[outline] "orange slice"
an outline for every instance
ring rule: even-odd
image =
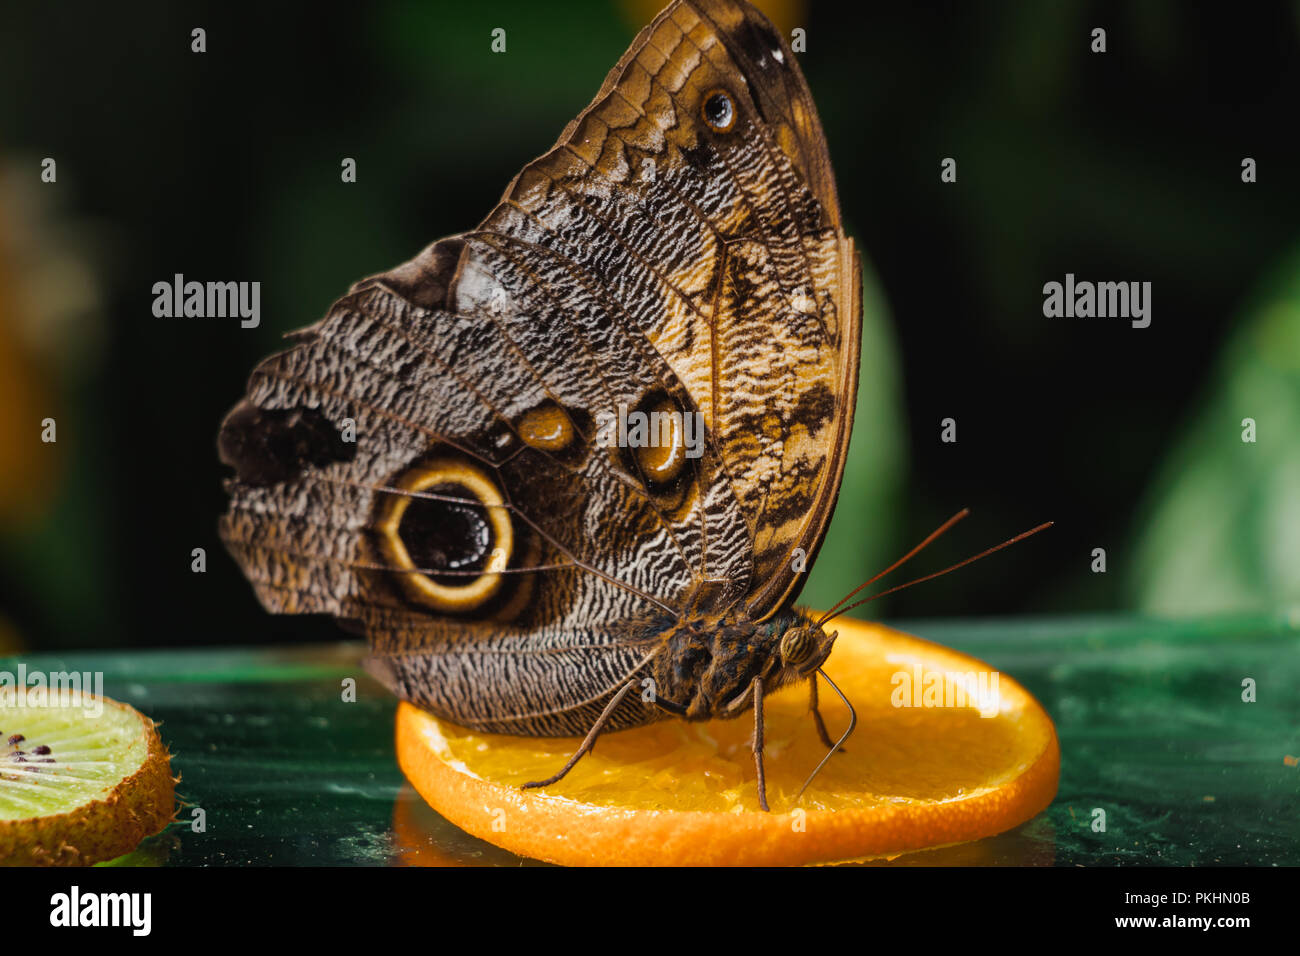
[[[807,684],[787,688],[766,701],[766,768],[771,814],[759,810],[751,750],[752,718],[691,724],[677,719],[604,736],[562,781],[541,790],[520,790],[521,784],[553,775],[578,745],[577,738],[531,738],[477,733],[441,720],[407,703],[399,705],[395,742],[400,766],[414,787],[435,810],[467,832],[523,856],[569,865],[783,865],[879,858],[993,836],[1026,821],[1047,807],[1057,792],[1059,749],[1054,725],[1039,703],[1016,682],[972,657],[885,627],[841,618],[834,624],[840,635],[824,669],[852,702],[860,719],[855,733],[796,803],[800,786],[825,753],[808,710]],[[848,724],[847,709],[823,683],[820,706],[833,738]]]

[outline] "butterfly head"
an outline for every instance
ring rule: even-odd
[[[783,666],[801,677],[811,674],[824,663],[831,651],[838,632],[826,633],[822,627],[806,619],[797,619],[780,637],[779,652]]]

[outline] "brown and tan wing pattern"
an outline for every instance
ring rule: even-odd
[[[859,317],[856,256],[843,234],[822,132],[805,83],[785,42],[747,4],[675,3],[640,34],[589,107],[546,155],[525,167],[478,230],[437,242],[405,265],[359,283],[287,351],[262,362],[222,429],[221,456],[237,470],[221,533],[269,610],[324,613],[359,622],[382,659],[382,676],[398,693],[456,721],[485,729],[535,733],[583,733],[610,693],[653,654],[656,630],[688,613],[746,605],[758,617],[788,603],[800,582],[789,556],[816,551],[835,499],[853,406]],[[640,452],[601,440],[601,421],[623,408],[702,414],[708,433],[699,458]],[[622,708],[615,727],[652,718],[648,708]]]
[[[423,285],[393,292],[403,273],[360,284],[290,350],[264,361],[253,374],[246,400],[229,415],[221,436],[222,457],[237,470],[221,532],[269,610],[290,613],[324,612],[359,622],[388,663],[383,674],[399,693],[459,722],[492,730],[577,733],[595,718],[587,705],[633,672],[650,651],[642,621],[673,619],[701,583],[704,548],[717,549],[718,584],[742,592],[750,571],[747,529],[726,483],[712,480],[719,468],[712,449],[687,464],[669,490],[648,486],[625,451],[595,444],[594,410],[663,393],[689,410],[689,398],[643,338],[570,289],[563,305],[547,302],[544,283],[523,281],[485,244],[481,252],[511,296],[511,306],[480,311],[452,301],[459,284],[434,281],[440,261],[467,264],[461,238],[427,250]],[[489,552],[502,548],[500,573],[488,573],[487,559],[458,563],[446,551],[416,558],[417,541],[402,530],[412,561],[395,560],[382,529],[394,502],[434,507],[434,520],[488,536]],[[528,419],[539,410],[555,413],[568,440],[563,448],[548,448],[529,431]],[[414,492],[405,476],[440,468],[449,475],[446,484]],[[440,579],[453,593],[449,599],[406,587],[416,577]],[[476,475],[499,493],[499,505],[473,500]],[[497,589],[471,602],[454,593],[494,579]],[[356,428],[354,446],[339,437],[348,421]],[[499,531],[491,526],[499,513],[509,522]]]
[[[860,316],[860,269],[852,243],[841,231],[837,198],[823,132],[807,86],[786,42],[748,3],[675,3],[645,29],[609,75],[592,105],[568,127],[553,150],[525,168],[482,228],[544,244],[599,280],[629,312],[690,392],[720,446],[727,479],[747,519],[755,556],[749,611],[760,618],[789,603],[801,582],[790,557],[800,547],[809,564],[826,528],[838,489],[856,393]],[[734,110],[724,130],[710,124],[704,115],[707,102],[721,92]]]

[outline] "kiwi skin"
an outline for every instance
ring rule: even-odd
[[[103,696],[103,705],[135,712],[148,739],[148,754],[138,770],[124,779],[108,794],[65,813],[18,820],[0,821],[0,866],[85,866],[113,859],[133,850],[144,839],[159,832],[175,819],[175,782],[170,767],[170,756],[159,736],[153,721],[126,705]]]

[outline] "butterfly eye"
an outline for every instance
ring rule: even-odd
[[[815,649],[809,630],[804,627],[796,627],[788,630],[783,634],[780,643],[780,655],[786,664],[797,666],[807,660]]]
[[[725,133],[733,128],[736,116],[735,106],[730,95],[723,90],[716,90],[705,97],[701,110],[704,121],[714,132]]]
[[[453,459],[437,459],[407,473],[385,497],[377,524],[379,551],[409,597],[442,612],[469,612],[481,606],[498,592],[513,549],[513,528],[501,494],[492,479],[478,467]]]

